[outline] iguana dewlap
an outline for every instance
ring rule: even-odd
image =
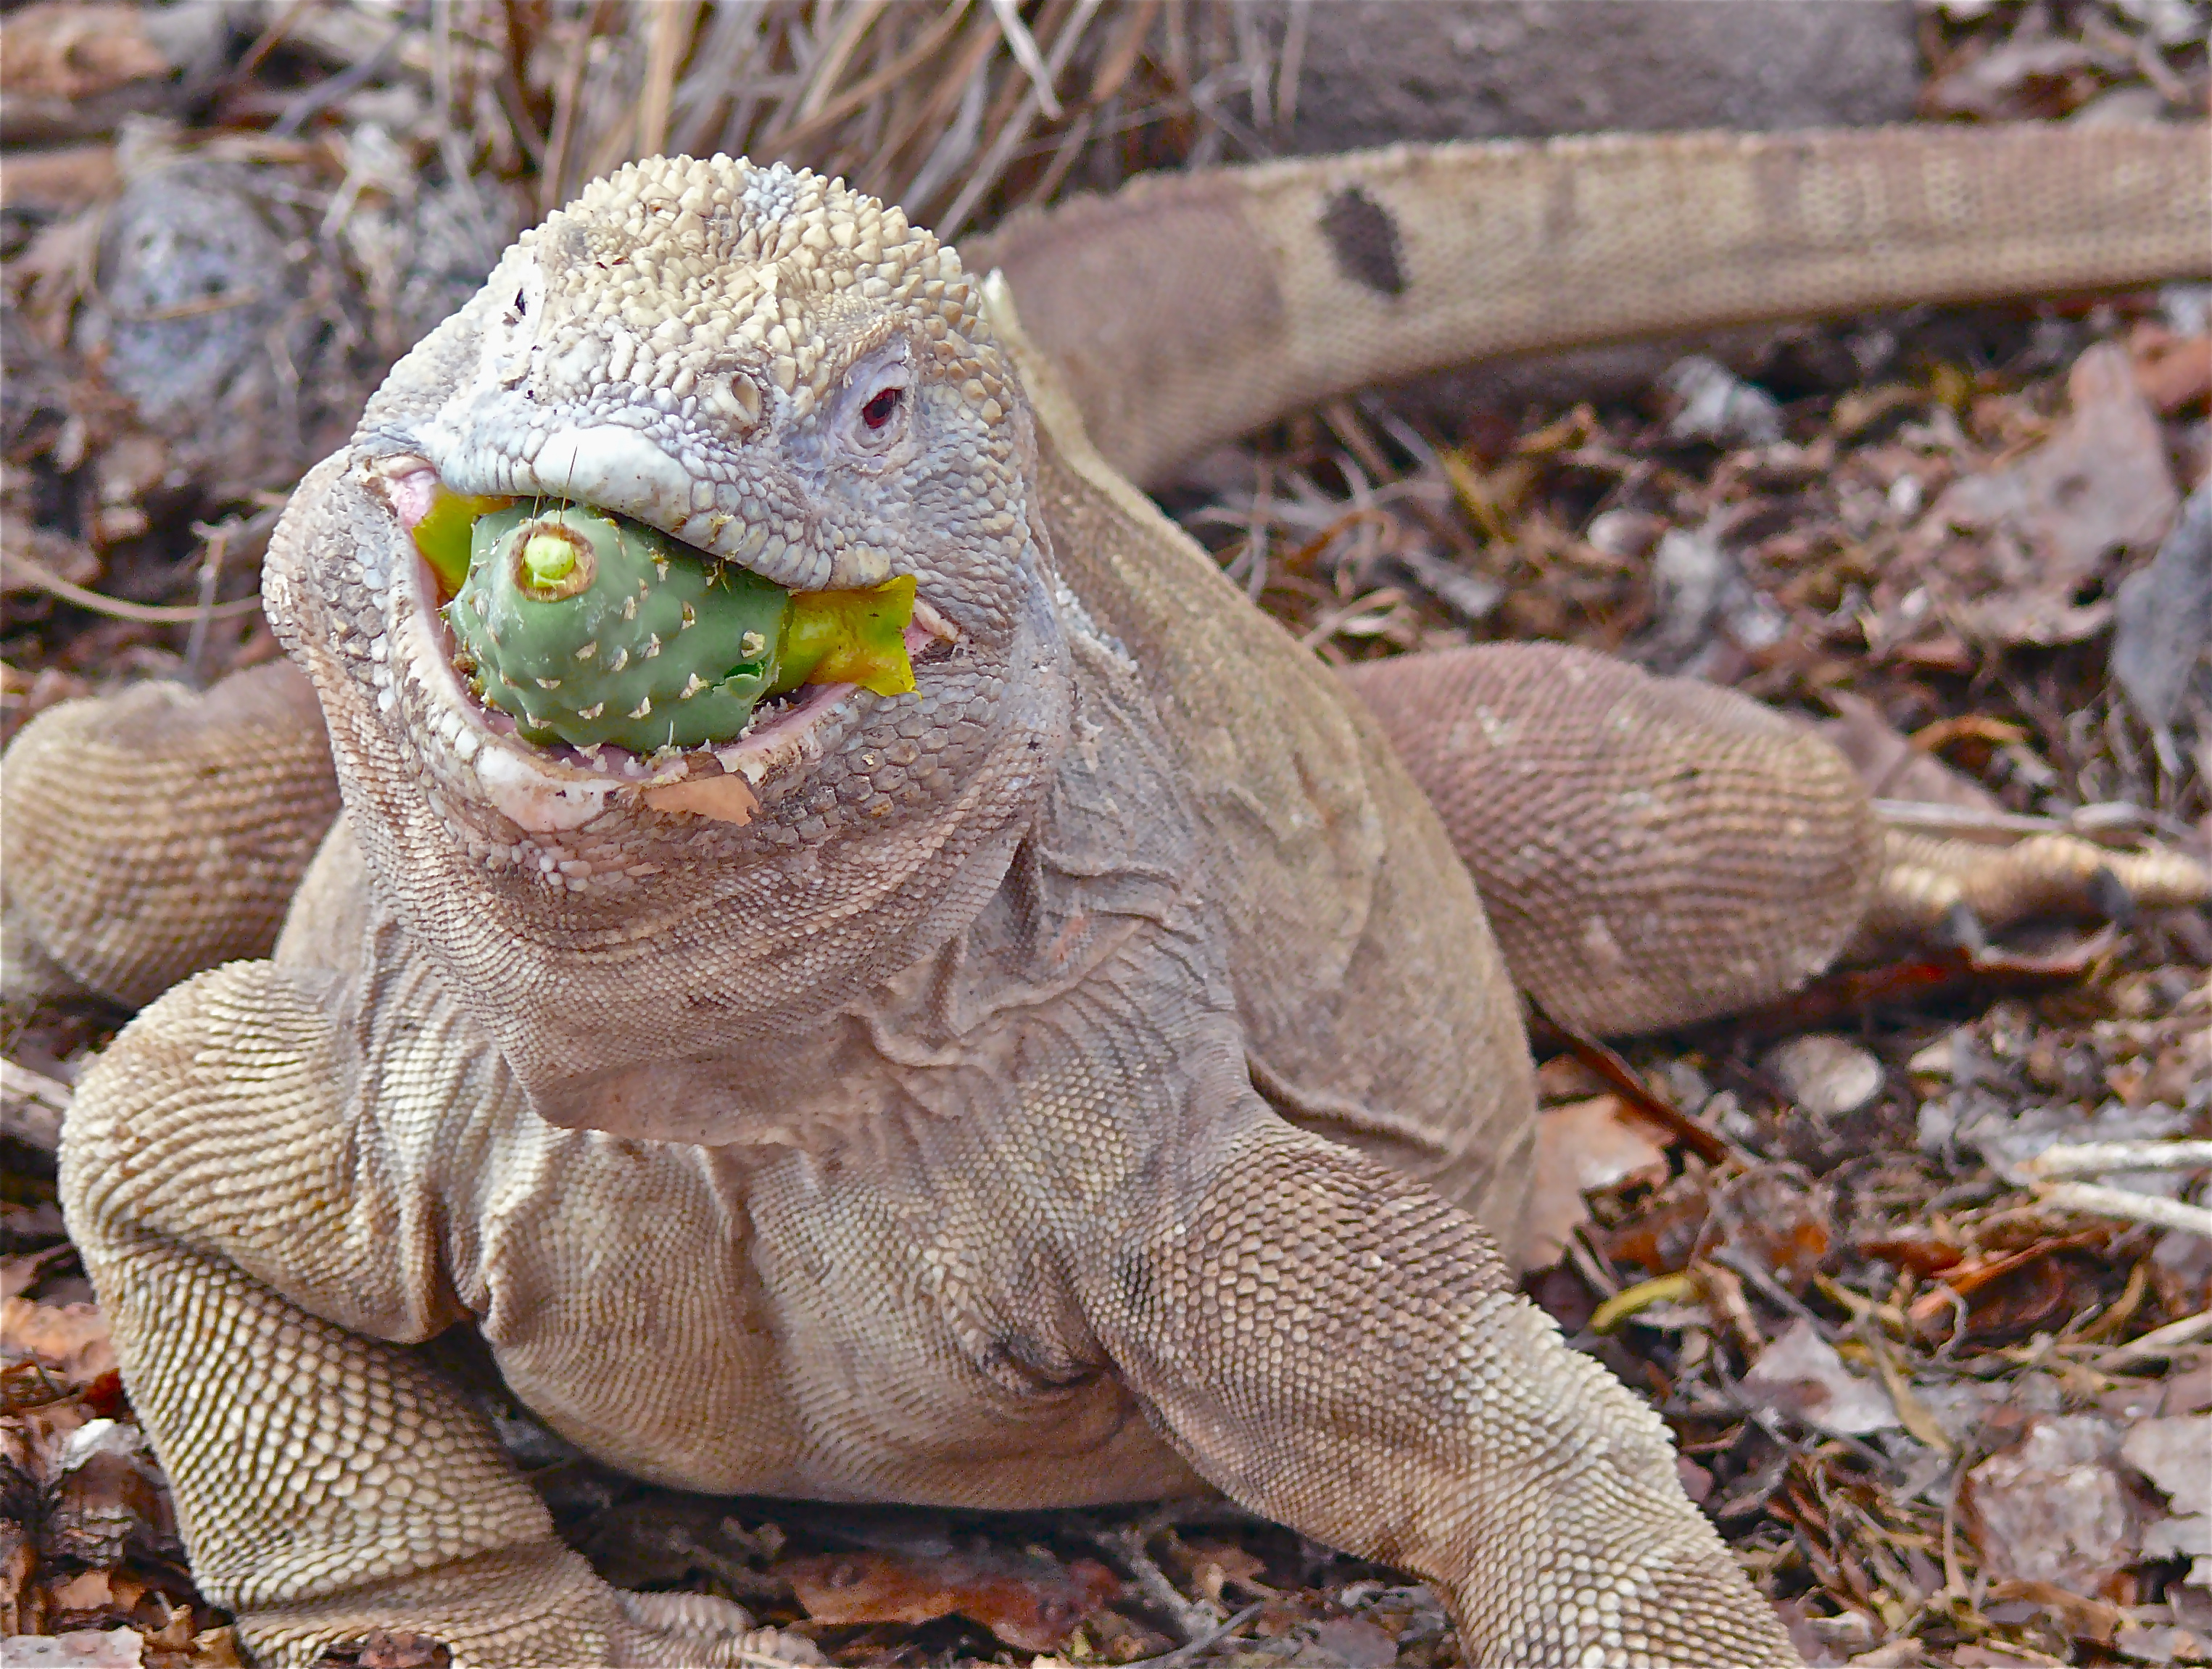
[[[1259,615],[1095,452],[1005,303],[896,213],[806,174],[718,160],[629,167],[511,250],[479,296],[400,364],[347,449],[308,476],[279,531],[264,582],[270,613],[319,700],[346,812],[302,887],[274,958],[205,973],[146,1010],[83,1081],[63,1154],[70,1223],[112,1320],[131,1395],[167,1466],[198,1577],[264,1662],[301,1663],[376,1626],[436,1636],[462,1664],[734,1662],[753,1646],[732,1606],[616,1593],[567,1551],[493,1438],[407,1344],[472,1322],[520,1396],[561,1433],[617,1466],[684,1488],[1012,1507],[1139,1498],[1210,1484],[1321,1539],[1426,1573],[1449,1593],[1474,1662],[1789,1662],[1780,1629],[1680,1489],[1661,1423],[1516,1293],[1492,1240],[1515,1237],[1533,1104],[1516,1004],[1452,840],[1364,707]],[[440,489],[595,503],[802,592],[915,576],[922,605],[912,694],[811,685],[747,735],[667,758],[532,748],[463,687],[410,533]],[[1734,990],[1789,984],[1844,942],[1872,888],[1877,832],[1840,759],[1729,697],[1708,709],[1595,658],[1540,649],[1509,655],[1467,717],[1494,743],[1582,712],[1656,768],[1735,748],[1747,794],[1624,830],[1639,885],[1767,867],[1742,907],[1791,928]],[[1522,753],[1501,768],[1548,780],[1572,816],[1575,768]],[[1577,901],[1551,938],[1598,944],[1603,908]],[[10,814],[51,791],[10,752]],[[287,776],[301,822],[321,777]]]

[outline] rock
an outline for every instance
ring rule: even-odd
[[[1790,1039],[1769,1052],[1762,1065],[1799,1108],[1818,1117],[1836,1117],[1856,1112],[1869,1104],[1881,1090],[1885,1076],[1880,1062],[1863,1047],[1835,1035],[1812,1033]]]
[[[1661,374],[1660,384],[1676,404],[1666,426],[1669,440],[1685,442],[1703,441],[1723,446],[1771,445],[1784,438],[1779,405],[1767,391],[1741,379],[1707,355],[1692,355],[1676,361]]]
[[[1502,0],[1475,6],[1407,5],[1401,0],[1334,0],[1307,8],[1288,149],[1310,155],[1407,141],[1515,137],[1601,130],[1784,129],[1902,121],[1911,118],[1921,78],[1914,8],[1900,0],[1682,0],[1658,7],[1642,0]],[[1261,11],[1267,42],[1279,56],[1291,7],[1278,1]]]

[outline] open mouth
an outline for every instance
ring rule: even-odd
[[[408,457],[377,467],[373,478],[415,545],[412,660],[459,721],[439,724],[502,811],[526,828],[549,832],[587,822],[613,798],[744,824],[760,804],[755,789],[781,768],[821,757],[875,696],[895,696],[915,689],[913,667],[950,655],[959,634],[902,576],[866,591],[788,592],[747,568],[611,511],[566,500],[472,497],[451,491],[425,459]]]

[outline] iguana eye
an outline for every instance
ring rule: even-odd
[[[908,346],[902,339],[891,340],[860,356],[842,375],[829,424],[836,444],[849,457],[871,467],[886,464],[898,455],[921,410],[919,403],[908,398],[915,384]]]

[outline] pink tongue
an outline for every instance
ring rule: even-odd
[[[410,532],[430,511],[440,480],[435,471],[426,467],[387,480],[386,486],[387,501],[404,528]]]

